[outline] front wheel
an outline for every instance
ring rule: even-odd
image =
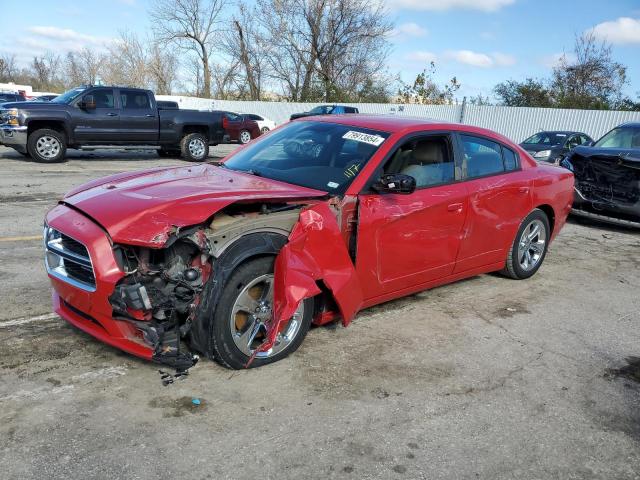
[[[262,257],[245,263],[239,266],[226,283],[213,313],[212,340],[212,350],[208,354],[225,366],[235,369],[243,369],[254,352],[266,337],[267,325],[272,318],[274,257]],[[275,344],[269,351],[258,353],[249,367],[253,368],[275,362],[284,358],[298,349],[307,333],[312,319],[313,309],[313,298],[302,301],[294,314],[277,336]]]
[[[266,126],[261,129],[262,134],[265,134],[271,130]]]
[[[550,227],[547,215],[541,209],[534,209],[522,222],[507,257],[505,267],[502,273],[514,279],[525,279],[534,275],[541,266],[546,255],[550,238]]]
[[[65,161],[66,147],[66,138],[64,134],[52,129],[40,129],[33,132],[28,136],[27,145],[27,151],[34,161],[41,163],[56,163]]]
[[[200,162],[204,161],[208,157],[209,149],[208,140],[206,136],[200,133],[191,133],[184,136],[180,144],[182,157],[187,161]]]
[[[246,144],[250,142],[252,138],[250,132],[247,130],[242,130],[239,135],[239,142],[242,144]]]

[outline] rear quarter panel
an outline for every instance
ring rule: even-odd
[[[574,194],[574,178],[572,172],[563,168],[550,165],[539,165],[531,169],[535,172],[533,194],[533,203],[534,207],[539,207],[544,205],[548,205],[553,209],[554,215],[554,224],[551,239],[555,238],[564,225],[571,210]]]

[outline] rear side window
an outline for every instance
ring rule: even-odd
[[[461,135],[464,154],[462,169],[466,174],[466,178],[474,178],[498,174],[508,171],[512,171],[518,169],[518,159],[516,154],[512,150],[507,148],[496,142],[484,138],[467,135]]]
[[[345,107],[345,113],[358,113],[358,109],[353,107]]]
[[[120,95],[122,108],[126,110],[147,109],[151,108],[150,104],[149,97],[146,92],[142,92],[126,90],[121,90]]]

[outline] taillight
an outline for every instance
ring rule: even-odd
[[[223,129],[227,129],[228,127],[228,119],[227,117],[223,117],[222,123]]]

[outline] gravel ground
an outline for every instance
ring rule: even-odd
[[[8,479],[79,478],[85,479],[128,478],[243,479],[247,478],[444,479],[625,479],[640,478],[640,365],[627,362],[628,357],[640,356],[640,232],[571,220],[552,246],[542,269],[531,280],[519,282],[488,274],[361,311],[350,327],[313,328],[298,353],[279,363],[258,369],[232,372],[206,360],[197,365],[186,380],[163,388],[156,366],[134,359],[85,335],[51,314],[49,285],[43,268],[40,232],[44,213],[72,186],[113,172],[182,163],[180,159],[160,159],[148,152],[73,152],[67,164],[45,165],[29,162],[13,151],[0,147],[1,189],[0,216],[0,374],[0,477]],[[221,157],[234,147],[219,146],[211,154]]]

